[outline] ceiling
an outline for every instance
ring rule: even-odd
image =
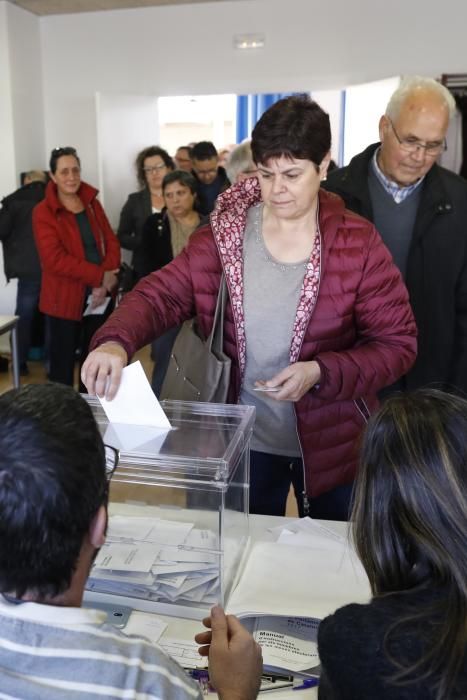
[[[205,2],[223,2],[227,0],[8,0],[11,2],[37,15],[50,15],[74,13],[110,10],[156,6],[165,6],[189,4],[199,4]]]

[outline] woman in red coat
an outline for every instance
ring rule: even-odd
[[[112,303],[109,296],[116,286],[120,259],[120,245],[97,198],[97,190],[81,180],[80,160],[74,147],[55,148],[50,155],[50,181],[47,187],[45,198],[33,211],[33,229],[42,269],[42,279],[39,308],[46,316],[49,335],[49,376],[51,380],[74,386],[75,351],[79,347],[81,351],[80,366],[88,351],[90,339],[110,313]],[[100,310],[107,303],[105,311]]]
[[[207,336],[212,324],[220,278],[223,271],[229,292],[224,329],[224,350],[232,359],[229,401],[255,405],[256,411],[250,466],[250,512],[283,515],[291,481],[294,486],[300,514],[329,519],[346,519],[357,465],[359,437],[370,413],[378,406],[377,392],[405,373],[416,358],[416,328],[402,279],[378,233],[370,223],[346,210],[341,199],[319,189],[330,159],[330,119],[317,104],[305,97],[290,97],[276,103],[263,115],[253,131],[252,150],[259,177],[245,180],[220,195],[209,224],[192,234],[185,249],[168,266],[142,280],[96,336],[92,345],[99,346],[84,363],[82,377],[90,392],[105,393],[111,398],[117,389],[122,368],[137,347],[196,313],[200,327]]]

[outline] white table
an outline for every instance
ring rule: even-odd
[[[203,629],[200,620],[158,613],[156,616],[168,624],[163,636],[193,641],[195,634]],[[284,525],[293,519],[279,517],[254,515],[250,517],[250,528],[251,542],[260,541],[274,541],[273,535],[268,530],[273,527]],[[318,698],[318,692],[316,688],[304,689],[294,692],[290,687],[282,690],[277,690],[260,693],[259,698],[267,700],[283,700],[295,698],[295,700],[310,700]],[[347,523],[326,521],[327,527],[342,535],[347,534]],[[85,596],[91,606],[92,596],[86,593]]]
[[[20,317],[13,315],[0,315],[0,335],[11,331],[11,348],[12,368],[14,388],[19,388],[20,384],[20,376],[19,359],[18,348],[17,325]]]

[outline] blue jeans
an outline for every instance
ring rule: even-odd
[[[293,458],[256,451],[250,451],[250,513],[270,515],[285,515],[286,504],[290,486],[293,485],[300,517],[307,515],[314,518],[333,520],[348,520],[351,503],[351,499],[353,484],[343,484],[314,498],[308,497],[309,509],[305,514],[303,499],[304,484],[302,460],[297,457]]]
[[[18,279],[16,303],[15,315],[19,316],[18,327],[18,352],[20,365],[24,365],[27,361],[31,340],[31,333],[34,316],[38,306],[41,285],[40,281],[34,281],[22,279]]]

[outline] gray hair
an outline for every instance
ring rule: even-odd
[[[27,172],[23,175],[25,180],[28,179],[29,183],[30,182],[40,181],[44,183],[47,181],[47,175],[44,171],[40,170],[32,170]]]
[[[251,141],[246,141],[238,145],[232,150],[226,163],[226,169],[228,178],[233,185],[236,182],[237,176],[243,172],[250,170],[257,169],[253,161],[251,146]]]
[[[450,119],[455,112],[456,106],[454,98],[447,88],[437,81],[431,78],[420,76],[408,76],[402,80],[400,85],[392,95],[387,105],[385,114],[389,119],[394,120],[399,116],[400,110],[402,105],[408,96],[419,89],[428,90],[435,94],[444,101],[449,112]]]

